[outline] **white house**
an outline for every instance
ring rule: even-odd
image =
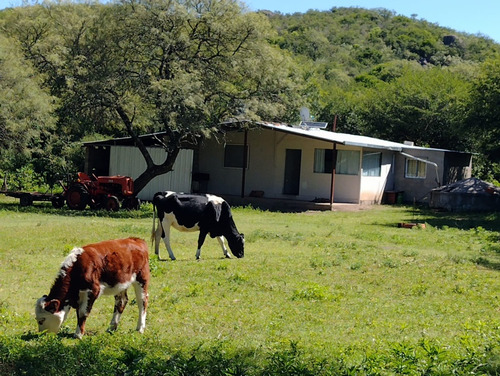
[[[296,127],[281,124],[259,123],[260,127],[252,130],[227,132],[222,140],[206,140],[199,150],[199,171],[208,175],[207,190],[221,194],[247,196],[253,192],[268,198],[290,199],[306,201],[330,201],[364,204],[382,203],[384,192],[399,192],[405,201],[423,201],[430,190],[438,186],[469,177],[471,172],[471,154],[416,146],[409,143],[402,144],[374,138],[333,132],[308,126]]]
[[[425,201],[431,189],[471,176],[471,154],[449,150],[419,147],[409,143],[397,143],[380,139],[334,132],[307,126],[295,126],[261,122],[245,130],[229,126],[225,133],[217,137],[205,140],[191,150],[183,150],[171,173],[157,179],[141,193],[141,199],[150,199],[155,192],[167,189],[188,192],[208,192],[226,196],[247,197],[251,196],[285,200],[366,204],[379,204],[385,200],[395,200],[396,194],[406,202]],[[135,179],[146,166],[140,153],[134,149],[129,138],[87,143],[87,171],[101,168],[101,173],[128,175]],[[158,161],[165,157],[163,149],[155,148],[151,145]],[[151,140],[160,135],[143,135]],[[99,158],[99,148],[104,148]]]

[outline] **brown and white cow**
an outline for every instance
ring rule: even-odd
[[[201,249],[207,234],[218,239],[225,257],[230,258],[230,255],[225,245],[224,238],[228,241],[229,248],[234,255],[239,258],[244,257],[244,235],[238,232],[228,203],[220,197],[208,194],[200,195],[185,194],[168,191],[155,193],[153,200],[153,224],[152,237],[154,241],[155,253],[159,256],[160,238],[163,239],[171,260],[176,260],[170,244],[170,230],[171,226],[180,231],[199,231],[196,259],[200,259]],[[158,224],[155,229],[156,221],[156,211],[158,215]]]
[[[114,311],[109,330],[116,330],[122,313],[128,301],[127,290],[132,284],[135,289],[136,299],[139,310],[139,316],[137,330],[142,333],[145,328],[146,314],[148,302],[148,287],[150,276],[148,250],[147,245],[144,240],[136,238],[127,238],[100,242],[73,249],[63,262],[49,294],[38,299],[35,309],[36,319],[40,330],[57,333],[65,320],[71,308],[75,308],[77,315],[77,325],[75,337],[81,338],[85,331],[85,323],[95,301],[101,295],[115,295]]]

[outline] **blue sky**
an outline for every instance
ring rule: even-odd
[[[417,19],[424,19],[429,22],[435,23],[440,26],[452,28],[457,31],[473,34],[479,33],[487,36],[500,43],[500,0],[246,0],[245,2],[250,9],[254,10],[263,9],[278,11],[283,13],[304,12],[310,9],[328,10],[334,7],[358,7],[370,9],[377,8],[384,8],[394,11],[398,14],[410,17],[415,13]]]
[[[409,17],[415,14],[417,19],[424,19],[430,22],[459,31],[474,34],[483,34],[500,43],[500,0],[370,0],[242,0],[252,10],[265,9],[284,13],[305,12],[310,9],[328,10],[334,7],[358,7],[370,9],[377,8],[384,8]],[[7,7],[22,5],[23,0],[0,0],[0,9]],[[26,0],[29,4],[37,0]]]

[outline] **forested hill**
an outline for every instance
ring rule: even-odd
[[[346,75],[355,76],[377,65],[397,60],[416,61],[423,65],[448,66],[468,62],[477,63],[496,56],[500,51],[500,46],[487,37],[461,33],[426,21],[397,15],[393,12],[385,9],[333,8],[331,11],[310,11],[306,13],[284,14],[263,11],[267,16],[278,33],[278,37],[273,42],[296,55],[300,55],[318,64],[324,64],[325,69],[341,69]]]
[[[404,17],[386,9],[333,8],[329,11],[309,11],[305,13],[285,14],[263,11],[276,33],[270,42],[292,55],[297,62],[305,83],[303,97],[307,99],[317,120],[333,122],[336,118],[338,131],[384,138],[401,142],[405,140],[415,141],[419,145],[473,151],[479,154],[475,161],[475,173],[491,181],[500,180],[500,140],[500,45],[486,36],[468,34],[415,18]]]
[[[463,33],[422,20],[400,16],[387,9],[336,8],[326,11],[286,14],[268,11],[250,12],[232,0],[157,1],[150,0],[123,0],[106,4],[74,2],[50,2],[0,11],[0,172],[27,169],[47,176],[56,171],[77,171],[83,159],[81,140],[138,134],[163,130],[172,137],[168,147],[179,148],[185,136],[206,137],[218,129],[221,120],[237,117],[297,123],[301,106],[308,106],[316,121],[335,122],[337,131],[381,138],[398,142],[412,141],[419,145],[474,152],[474,175],[493,182],[500,181],[500,45],[487,37]]]

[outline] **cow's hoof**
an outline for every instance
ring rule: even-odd
[[[225,258],[230,259],[231,259],[231,257],[228,253],[227,255],[226,253]]]

